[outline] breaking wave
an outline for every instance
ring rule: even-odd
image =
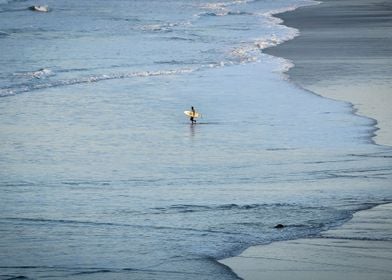
[[[126,73],[105,74],[93,76],[82,77],[73,79],[63,80],[54,81],[46,83],[30,84],[24,84],[16,85],[11,88],[6,88],[0,89],[0,97],[5,97],[36,90],[58,87],[63,86],[67,86],[81,84],[92,83],[109,80],[119,79],[123,79],[141,77],[149,77],[162,76],[183,74],[190,73],[194,71],[194,69],[186,68],[181,69],[170,70],[150,71],[145,71]],[[36,72],[28,72],[28,74],[39,79],[46,73],[47,74],[52,73],[50,72],[41,70]]]
[[[40,69],[35,71],[21,72],[17,72],[12,75],[16,76],[25,77],[37,79],[41,79],[46,77],[53,76],[55,75],[53,71],[49,69],[43,68]]]

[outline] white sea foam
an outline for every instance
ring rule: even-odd
[[[208,9],[215,10],[224,8],[235,5],[245,4],[247,3],[254,2],[254,0],[233,0],[235,1],[225,2],[210,3],[202,4],[200,7],[204,9]]]
[[[30,75],[35,78],[39,79],[50,76],[54,75],[54,74],[51,69],[42,68],[42,69],[32,72],[27,73],[27,75]]]
[[[41,68],[41,69],[33,71],[21,72],[17,72],[12,74],[15,76],[26,77],[36,79],[40,79],[55,75],[53,71],[49,69],[45,68]]]
[[[269,37],[265,38],[257,39],[254,43],[255,46],[261,50],[271,47],[275,46],[284,42],[292,39],[299,35],[299,31],[297,29],[289,28],[286,33],[285,35],[278,36],[274,34],[269,35]]]
[[[270,22],[274,24],[279,24],[283,23],[282,19],[279,18],[274,15],[276,15],[282,13],[293,11],[300,7],[312,5],[316,5],[321,3],[321,2],[313,0],[306,0],[306,1],[299,3],[290,6],[277,9],[274,9],[267,12],[261,13],[261,15],[262,15],[269,19]]]
[[[214,16],[225,16],[231,14],[238,14],[234,12],[233,12],[228,8],[231,6],[245,4],[251,2],[253,2],[253,0],[236,0],[238,1],[225,2],[211,3],[201,4],[200,8],[207,11],[198,15],[201,16],[207,16],[209,15]]]
[[[234,59],[240,63],[245,63],[254,62],[258,60],[260,55],[260,53],[257,47],[256,48],[253,44],[249,44],[240,47],[234,48],[234,49],[230,51],[230,56]]]
[[[143,71],[124,73],[105,74],[83,77],[76,78],[74,79],[60,80],[42,83],[27,85],[23,84],[14,86],[13,88],[0,89],[0,97],[4,97],[26,92],[56,87],[65,86],[70,86],[80,84],[90,83],[94,83],[107,80],[122,79],[133,78],[142,77],[140,78],[147,77],[164,76],[186,74],[193,72],[198,69],[186,68],[179,69],[166,70],[150,71]],[[42,79],[42,75],[52,73],[48,70],[44,69],[38,71],[25,73],[28,75],[38,79]]]
[[[264,49],[275,46],[293,38],[298,35],[298,31],[295,29],[290,29],[290,32],[285,36],[280,37],[272,33],[268,38],[262,38],[258,39],[253,42],[245,43],[240,46],[235,48],[230,51],[230,56],[235,59],[241,63],[255,62],[260,60],[261,53]]]

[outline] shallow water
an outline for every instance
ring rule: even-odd
[[[0,115],[0,194],[0,277],[6,279],[18,276],[33,278],[52,277],[83,279],[236,279],[234,274],[214,260],[238,253],[250,245],[311,235],[344,222],[356,211],[391,200],[391,148],[374,145],[370,138],[375,128],[372,120],[354,115],[350,104],[320,98],[291,84],[282,73],[292,65],[287,61],[263,54],[262,49],[293,37],[299,32],[278,24],[270,12],[290,9],[306,1],[114,1],[108,6],[102,1],[48,1],[50,13],[35,13],[26,9],[32,1],[10,1],[0,7],[0,42]],[[204,115],[192,126],[182,112],[193,106]],[[272,227],[279,222],[289,226],[279,232]]]

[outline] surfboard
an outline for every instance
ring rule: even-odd
[[[193,113],[192,111],[184,111],[184,114],[190,117],[198,118],[201,117],[201,114],[197,112]]]

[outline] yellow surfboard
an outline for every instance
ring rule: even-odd
[[[188,116],[188,117],[192,117],[197,118],[201,117],[201,114],[197,112],[193,113],[192,111],[184,111],[184,114]]]

